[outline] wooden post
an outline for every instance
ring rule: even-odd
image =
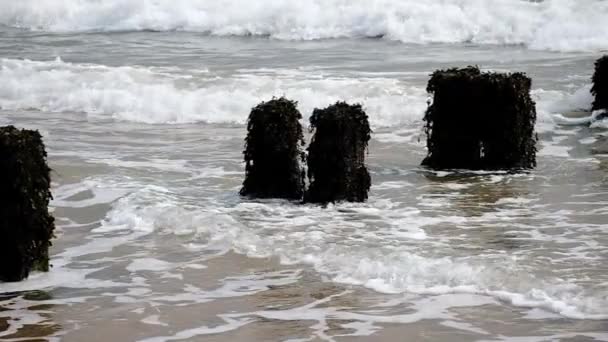
[[[349,105],[344,102],[339,102],[324,109],[315,109],[310,119],[311,127],[315,132],[309,147],[308,166],[309,188],[305,196],[305,202],[324,203],[340,201],[363,202],[368,198],[368,194],[371,184],[371,178],[365,165],[365,156],[371,132],[367,116],[360,105]]]
[[[24,130],[19,130],[12,126],[0,127],[0,281],[19,281],[25,279],[32,270],[49,271],[49,257],[48,250],[53,237],[54,219],[48,212],[48,205],[52,196],[50,190],[50,169],[47,165],[45,147],[38,131]]]
[[[593,110],[608,110],[608,54],[599,59],[595,63],[595,71],[592,80],[593,85],[591,91],[595,98],[593,105]]]
[[[434,97],[425,114],[428,155],[421,164],[436,169],[528,169],[536,166],[536,137],[534,130],[536,119],[535,103],[530,96],[531,80],[524,74],[483,73],[476,67],[434,71],[426,89]]]
[[[278,98],[267,102],[263,102],[252,109],[248,121],[248,134],[246,138],[244,157],[246,165],[246,175],[240,194],[256,198],[282,198],[296,200],[302,198],[304,190],[304,182],[305,172],[301,165],[304,160],[304,155],[301,149],[304,144],[302,128],[299,121],[302,117],[296,107],[297,103],[284,98]]]

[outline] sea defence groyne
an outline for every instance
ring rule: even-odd
[[[310,119],[311,127],[314,131],[314,135],[308,148],[308,169],[309,187],[304,197],[305,202],[324,203],[340,201],[361,202],[367,200],[369,190],[371,186],[371,178],[365,163],[365,159],[368,143],[371,137],[371,131],[367,115],[359,104],[351,105],[344,102],[338,102],[324,109],[315,109]]]
[[[595,70],[592,79],[592,85],[591,92],[595,98],[592,107],[592,111],[601,110],[608,111],[608,55],[605,55],[597,60],[595,63]]]
[[[32,130],[18,129],[13,126],[0,127],[0,281],[20,281],[28,277],[31,271],[49,271],[49,248],[55,227],[54,220],[48,209],[49,202],[52,197],[50,189],[51,184],[50,169],[47,164],[47,154],[40,133]]]
[[[252,109],[248,119],[244,155],[246,174],[240,194],[256,198],[281,198],[295,200],[301,199],[304,193],[304,184],[305,172],[302,166],[304,155],[302,148],[304,144],[302,127],[299,120],[303,117],[297,108],[297,103],[284,98],[279,98],[261,103]]]
[[[465,68],[456,68],[434,71],[428,83],[427,90],[432,99],[424,116],[428,154],[421,164],[433,169],[462,169],[485,170],[512,169],[529,169],[536,166],[536,137],[534,130],[536,119],[535,103],[530,97],[531,79],[522,73],[505,73],[483,72],[477,67],[470,66]]]

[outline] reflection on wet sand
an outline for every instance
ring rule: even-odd
[[[439,199],[445,199],[449,204],[440,208],[442,213],[451,212],[456,216],[467,219],[461,224],[465,230],[458,230],[469,243],[477,241],[482,246],[507,250],[515,249],[523,247],[525,243],[515,231],[515,227],[510,223],[515,216],[518,220],[518,224],[529,222],[533,219],[534,214],[530,209],[530,203],[534,201],[533,197],[526,185],[525,181],[518,181],[519,178],[528,179],[534,176],[524,172],[506,177],[507,173],[501,172],[484,174],[461,172],[455,172],[445,176],[439,176],[434,173],[425,173],[425,177],[432,183],[428,187],[429,195]],[[434,231],[444,233],[445,227],[434,227]]]
[[[61,330],[61,326],[53,321],[53,313],[56,305],[48,303],[52,300],[51,294],[44,291],[28,291],[26,292],[20,292],[0,294],[0,340],[39,341],[48,341],[58,337],[58,334]]]
[[[526,197],[529,193],[524,184],[516,184],[513,177],[506,181],[504,180],[506,173],[502,172],[483,174],[472,174],[464,172],[456,172],[447,176],[441,177],[431,173],[426,173],[425,176],[433,184],[428,189],[430,195],[446,197],[450,199],[450,204],[453,209],[458,210],[458,214],[466,217],[473,216],[480,216],[490,212],[498,212],[498,209],[502,209],[501,200]],[[527,177],[528,173],[523,173],[517,174],[523,177]]]

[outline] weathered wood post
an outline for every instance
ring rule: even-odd
[[[608,54],[599,59],[595,63],[595,71],[592,80],[593,85],[591,89],[592,94],[596,97],[593,103],[592,110],[608,110]]]
[[[49,255],[48,251],[54,231],[54,218],[48,213],[48,205],[52,196],[50,190],[50,169],[47,165],[45,147],[38,131],[20,130],[12,126],[0,127],[0,281],[19,281],[28,277],[30,271],[49,271]]]
[[[362,202],[368,198],[368,194],[371,184],[371,178],[365,165],[365,156],[371,134],[368,117],[360,105],[349,105],[344,102],[339,102],[324,109],[315,109],[310,119],[311,127],[315,132],[308,150],[308,176],[310,181],[309,188],[305,196],[305,202],[324,203],[339,201]]]
[[[302,117],[296,107],[297,103],[284,98],[278,98],[267,102],[263,102],[252,109],[248,121],[248,134],[245,140],[244,158],[246,165],[246,175],[240,194],[256,198],[282,198],[296,200],[303,197],[305,171],[301,165],[304,161],[304,154],[301,149],[304,144],[302,128],[299,121]]]
[[[434,97],[425,114],[428,155],[421,164],[436,169],[524,169],[536,167],[536,137],[534,130],[536,119],[535,103],[530,96],[531,80],[524,74],[483,73],[476,67],[468,67],[434,71],[426,90]]]

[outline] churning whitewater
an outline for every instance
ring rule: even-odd
[[[299,40],[377,37],[409,43],[441,43],[522,44],[533,49],[561,51],[600,50],[608,45],[608,28],[605,24],[608,13],[608,2],[601,0],[556,0],[534,1],[512,0],[454,0],[434,1],[402,0],[338,0],[320,1],[261,0],[245,2],[238,0],[156,0],[152,1],[124,0],[93,1],[89,0],[35,0],[7,1],[0,2],[0,23],[12,27],[51,32],[134,31],[146,30],[159,31],[192,31],[221,36],[268,36],[276,39]]]
[[[206,68],[198,70],[185,70],[175,67],[151,67],[133,66],[111,67],[102,65],[69,63],[58,58],[53,61],[38,61],[7,59],[0,59],[0,77],[4,80],[0,87],[0,108],[11,110],[33,109],[56,112],[78,112],[88,117],[155,124],[196,123],[245,123],[249,109],[265,99],[286,95],[298,101],[306,121],[313,109],[340,100],[362,103],[371,114],[371,123],[376,127],[392,127],[420,120],[426,107],[427,95],[424,86],[409,84],[394,77],[421,77],[426,73],[414,72],[409,74],[405,72],[368,76],[339,75],[323,69],[313,68],[299,70],[261,68],[237,70],[235,74],[223,77]],[[560,91],[535,90],[535,97],[539,105],[540,122],[550,122],[561,119],[560,113],[575,110],[590,110],[592,99],[589,85],[582,85],[580,89]]]
[[[0,78],[6,81],[0,86],[0,107],[6,109],[34,109],[57,112],[67,111],[80,112],[86,115],[127,121],[149,123],[190,123],[195,122],[218,123],[245,123],[248,111],[259,102],[274,96],[288,95],[299,101],[303,112],[308,116],[314,108],[342,99],[355,102],[365,103],[367,108],[374,112],[373,122],[380,126],[392,125],[409,119],[418,118],[426,105],[426,93],[424,88],[406,85],[393,78],[333,76],[321,70],[281,70],[274,69],[238,70],[236,74],[226,77],[222,77],[206,69],[193,71],[159,67],[155,68],[134,66],[112,67],[100,65],[67,63],[59,59],[52,61],[38,61],[1,59]]]

